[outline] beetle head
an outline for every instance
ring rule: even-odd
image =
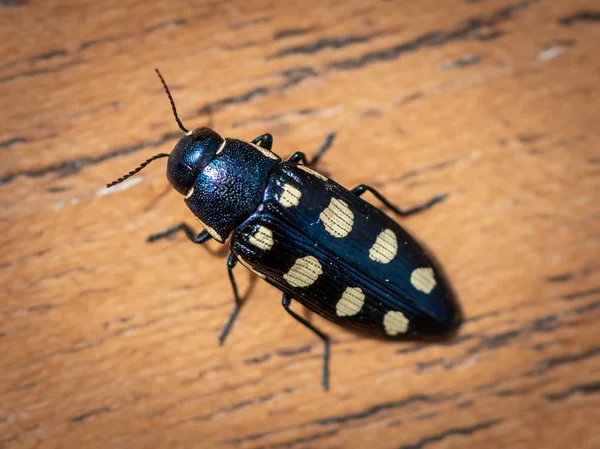
[[[124,176],[107,185],[108,188],[120,183],[137,173],[154,160],[159,158],[168,157],[167,170],[167,177],[173,188],[182,194],[187,194],[194,184],[198,176],[219,150],[224,145],[225,141],[218,133],[207,127],[200,127],[190,131],[185,128],[178,116],[174,102],[167,85],[159,71],[155,69],[162,83],[169,98],[177,124],[185,134],[175,146],[171,154],[160,153],[147,160]]]

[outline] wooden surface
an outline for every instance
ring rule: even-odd
[[[0,10],[0,193],[1,197],[0,448],[446,448],[600,448],[600,287],[600,5],[592,0],[381,1],[227,2],[64,1],[3,1]],[[144,237],[183,220],[197,225],[178,194],[167,186],[164,161],[157,161],[120,190],[106,191],[103,186],[157,152],[169,152],[180,135],[153,67],[159,67],[170,84],[184,122],[189,128],[206,124],[212,107],[215,128],[224,135],[248,139],[272,131],[277,152],[284,156],[298,150],[313,152],[330,130],[338,135],[321,168],[347,187],[370,182],[401,206],[410,206],[447,191],[448,201],[402,223],[436,253],[451,277],[467,319],[458,337],[444,344],[388,344],[357,337],[312,315],[311,320],[332,336],[332,390],[325,394],[318,385],[322,349],[315,337],[291,320],[281,307],[279,292],[239,268],[238,276],[250,299],[224,348],[217,345],[217,336],[233,305],[222,250],[213,241],[205,250],[180,237],[149,245]]]

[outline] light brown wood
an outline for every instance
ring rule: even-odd
[[[389,448],[599,448],[600,210],[600,10],[593,0],[378,1],[232,2],[70,1],[57,2],[3,1],[0,10],[0,193],[1,197],[0,448]],[[346,187],[370,182],[401,206],[412,206],[444,191],[450,195],[443,205],[401,222],[433,250],[449,273],[467,319],[457,338],[443,344],[386,344],[352,335],[314,315],[310,320],[332,336],[332,389],[324,394],[319,385],[322,347],[315,337],[285,315],[278,292],[239,267],[238,278],[250,298],[224,347],[217,346],[217,336],[233,305],[222,249],[214,242],[201,249],[181,237],[148,245],[146,235],[194,218],[164,178],[164,161],[157,161],[120,190],[107,191],[102,187],[155,153],[169,152],[180,135],[153,67],[159,67],[170,84],[184,123],[190,128],[206,124],[212,108],[215,128],[224,135],[250,139],[265,132],[273,132],[276,151],[285,157],[298,149],[312,154],[330,130],[338,137],[320,167]]]

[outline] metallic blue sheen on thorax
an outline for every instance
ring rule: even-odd
[[[273,153],[259,150],[256,146],[240,140],[227,138],[225,147],[204,169],[197,178],[193,192],[185,200],[186,204],[196,216],[206,226],[210,227],[219,237],[221,242],[225,240],[229,234],[253,212],[261,201],[268,179],[268,175],[272,168],[280,162],[280,158]]]

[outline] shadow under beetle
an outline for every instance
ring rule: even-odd
[[[379,209],[359,197],[368,191],[396,214],[403,217],[422,211],[443,200],[444,194],[412,209],[402,210],[394,206],[378,191],[366,184],[348,190],[312,169],[331,144],[334,136],[328,135],[323,145],[309,161],[303,152],[297,152],[285,161],[271,151],[273,140],[271,134],[263,134],[250,142],[222,137],[210,128],[202,127],[188,131],[179,119],[173,99],[160,72],[156,70],[169,98],[176,121],[185,134],[170,154],[157,154],[126,175],[106,186],[111,187],[134,175],[155,159],[168,157],[167,178],[174,189],[186,197],[184,201],[205,228],[197,236],[188,224],[182,223],[148,237],[151,242],[182,231],[192,243],[201,244],[212,238],[222,244],[230,237],[230,251],[227,266],[236,304],[218,340],[223,343],[240,311],[241,302],[233,271],[238,262],[283,292],[282,305],[292,317],[316,334],[324,343],[322,383],[324,389],[328,389],[329,341],[326,335],[290,308],[293,299],[325,318],[351,330],[393,340],[443,337],[455,331],[461,323],[461,312],[450,287],[431,256],[399,225]]]

